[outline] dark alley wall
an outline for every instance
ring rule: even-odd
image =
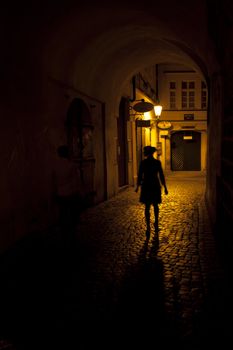
[[[224,246],[233,251],[233,237],[232,233],[233,221],[233,82],[233,63],[232,65],[233,49],[232,45],[233,37],[233,5],[231,1],[216,1],[208,1],[209,25],[210,36],[212,37],[215,44],[216,54],[221,68],[218,77],[219,83],[215,86],[213,100],[216,101],[222,100],[221,106],[215,103],[216,111],[221,117],[221,125],[217,124],[220,129],[221,146],[219,151],[221,160],[220,167],[216,181],[217,207],[216,234],[224,242]]]

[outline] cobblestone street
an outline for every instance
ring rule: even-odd
[[[232,297],[226,274],[223,269],[215,244],[204,203],[205,177],[190,175],[189,177],[169,176],[167,182],[169,195],[163,195],[159,218],[159,231],[157,236],[153,228],[153,214],[151,218],[151,236],[148,241],[145,234],[144,207],[138,200],[139,196],[132,187],[125,189],[115,197],[82,213],[77,229],[77,246],[67,259],[66,255],[61,259],[61,249],[54,235],[26,254],[22,255],[25,260],[23,269],[19,269],[9,279],[9,269],[6,283],[5,306],[8,316],[4,319],[15,329],[19,322],[21,313],[27,314],[27,319],[34,320],[34,326],[30,329],[36,338],[39,326],[42,338],[43,332],[54,333],[67,331],[71,337],[79,333],[79,347],[74,348],[87,349],[92,348],[93,339],[81,338],[81,329],[95,325],[96,330],[101,325],[107,327],[112,326],[110,333],[115,339],[110,349],[120,348],[122,340],[127,338],[133,348],[140,343],[145,346],[145,339],[136,337],[146,325],[153,336],[163,341],[171,341],[186,349],[197,349],[206,341],[210,344],[222,344],[232,340],[232,323],[231,319],[232,305]],[[105,337],[99,333],[99,339],[95,339],[95,344],[106,348],[110,345],[104,342]],[[128,324],[133,326],[135,334],[129,341]],[[28,260],[33,271],[28,282]],[[17,297],[11,298],[12,286],[17,290]],[[42,327],[37,324],[40,317],[44,318]]]
[[[144,206],[138,202],[138,197],[133,188],[128,188],[110,200],[90,209],[82,215],[78,230],[78,235],[83,251],[88,252],[88,273],[82,281],[83,296],[82,300],[87,302],[79,311],[80,319],[91,320],[111,320],[118,319],[143,325],[148,318],[152,318],[152,324],[159,325],[159,333],[162,338],[181,339],[183,344],[194,342],[198,347],[200,341],[211,339],[222,342],[223,336],[230,340],[231,329],[229,323],[230,316],[227,312],[230,304],[225,302],[229,299],[226,277],[216,250],[215,242],[210,227],[204,201],[205,181],[203,177],[193,175],[186,178],[178,176],[172,176],[168,177],[169,196],[164,195],[160,206],[159,235],[153,229],[153,212],[151,218],[152,236],[148,242],[145,235]]]

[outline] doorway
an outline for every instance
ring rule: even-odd
[[[128,159],[127,138],[127,121],[129,118],[129,103],[127,99],[123,97],[122,97],[120,102],[119,109],[119,118],[117,118],[118,141],[117,157],[118,161],[118,180],[119,188],[128,184]]]
[[[179,131],[171,134],[171,170],[176,171],[201,171],[201,133],[194,131]]]
[[[77,164],[77,175],[78,191],[82,200],[82,206],[84,207],[93,205],[95,200],[94,179],[95,163],[93,141],[93,136],[94,126],[92,120],[92,116],[88,106],[82,98],[74,98],[71,103],[68,110],[66,122],[67,138],[68,148],[69,146],[70,159]]]

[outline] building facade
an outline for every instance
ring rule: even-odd
[[[161,160],[163,167],[166,173],[177,171],[195,171],[205,174],[207,163],[207,119],[208,93],[207,84],[203,76],[198,72],[184,66],[168,64],[159,64],[138,73],[135,77],[135,100],[131,100],[130,111],[130,119],[135,125],[131,128],[136,135],[134,140],[135,144],[132,148],[135,153],[135,157],[137,168],[143,156],[142,148],[146,145],[152,145],[156,146],[157,150],[156,156]],[[159,101],[162,107],[162,114],[157,118],[154,109],[146,112],[134,112],[134,106],[140,103],[141,99],[155,106]]]

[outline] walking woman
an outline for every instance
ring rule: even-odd
[[[147,230],[146,231],[146,237],[149,238],[150,236],[150,209],[152,204],[154,211],[154,222],[155,230],[158,231],[159,204],[161,203],[161,188],[163,185],[166,196],[168,192],[166,185],[165,178],[160,160],[155,159],[153,155],[156,151],[156,148],[151,146],[144,146],[144,153],[145,159],[141,161],[139,168],[138,175],[137,185],[135,190],[137,193],[140,186],[141,189],[139,201],[145,205],[145,217]]]

